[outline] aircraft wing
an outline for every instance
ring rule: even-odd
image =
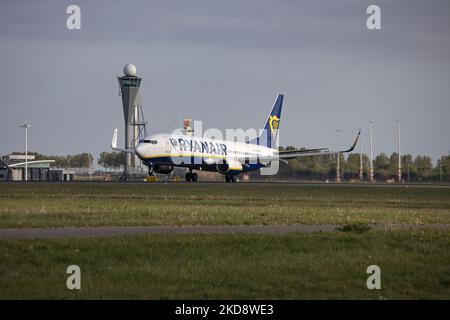
[[[117,151],[128,153],[130,153],[134,154],[136,150],[132,149],[118,148],[117,145],[117,138],[118,132],[117,127],[114,131],[112,140],[111,145],[112,150]]]
[[[329,148],[321,148],[309,149],[304,148],[300,149],[288,150],[279,151],[279,153],[278,153],[280,158],[289,158],[295,155],[301,154],[304,155],[312,155],[321,154],[329,152]]]
[[[353,151],[358,141],[361,131],[358,131],[358,133],[349,149],[342,150],[336,151],[331,151],[326,148],[308,149],[288,150],[279,152],[278,156],[268,157],[264,157],[264,160],[274,160],[278,159],[281,160],[285,160],[297,158],[307,156],[330,155],[334,155],[343,153],[347,153]]]

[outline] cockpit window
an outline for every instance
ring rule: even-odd
[[[144,139],[146,140],[141,140],[140,143],[147,143],[156,144],[158,143],[157,140],[150,140]]]

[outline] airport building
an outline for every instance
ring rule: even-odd
[[[25,171],[27,166],[28,173],[27,175],[28,181],[73,181],[75,176],[75,172],[62,169],[52,169],[51,166],[56,160],[36,160],[34,155],[28,155],[26,159],[24,155],[15,155],[11,154],[4,157],[0,158],[0,181],[25,181]]]

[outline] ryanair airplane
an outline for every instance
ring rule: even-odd
[[[188,182],[197,182],[198,176],[193,170],[211,171],[223,174],[226,182],[237,182],[237,176],[242,173],[270,167],[272,161],[280,161],[287,164],[287,160],[300,157],[331,154],[335,155],[350,152],[354,149],[359,137],[359,132],[350,148],[342,151],[331,151],[326,148],[279,151],[276,144],[283,102],[283,95],[279,94],[260,136],[253,140],[246,142],[239,142],[215,139],[210,139],[181,134],[154,134],[140,141],[134,149],[123,149],[117,147],[117,129],[115,129],[111,146],[113,150],[136,154],[149,169],[150,176],[156,173],[169,174],[177,167],[183,167],[187,169],[185,177]]]

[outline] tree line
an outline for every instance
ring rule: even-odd
[[[289,160],[288,164],[280,163],[279,173],[273,179],[330,180],[334,180],[336,176],[336,157],[332,155],[324,155],[322,156],[313,156],[305,157]],[[438,160],[437,165],[433,165],[431,157],[424,155],[419,155],[414,158],[409,153],[402,156],[402,179],[407,182],[415,182],[419,181],[426,182],[439,181],[441,177],[446,181],[450,181],[450,154],[442,157]],[[374,179],[378,181],[386,181],[397,178],[398,166],[398,153],[393,152],[389,157],[386,153],[381,153],[375,157],[373,163],[374,175]],[[355,180],[359,179],[360,169],[360,154],[356,153],[352,153],[347,156],[340,154],[340,166],[341,178],[345,180]],[[124,167],[124,156],[118,152],[102,152],[97,163],[105,168],[114,168],[116,169]],[[362,155],[363,173],[363,179],[368,180],[370,172],[370,158],[365,154]],[[280,150],[291,150],[296,148],[291,146],[284,148],[280,146]],[[252,178],[260,178],[259,173],[251,173]]]
[[[45,155],[37,152],[29,151],[27,155],[34,155],[36,160],[55,160],[54,167],[63,168],[89,168],[94,159],[91,153],[82,153],[70,155],[62,156]],[[118,152],[102,152],[97,162],[101,166],[105,168],[111,168],[118,169],[124,166],[125,158],[122,153]],[[22,155],[25,153],[16,151],[11,153],[14,155]]]
[[[28,155],[34,155],[36,160],[55,160],[55,162],[52,166],[59,168],[89,168],[94,158],[91,153],[82,153],[70,155],[62,156],[45,155],[40,153],[30,151],[32,152],[28,152]],[[22,152],[13,152],[12,155],[25,154]]]
[[[98,160],[98,164],[106,169],[111,168],[115,169],[122,168],[125,164],[125,157],[122,153],[118,152],[102,152],[99,159]]]
[[[320,156],[308,156],[289,160],[288,164],[280,163],[279,171],[277,175],[268,179],[319,180],[334,180],[336,176],[336,157],[332,155],[322,155]],[[442,178],[445,182],[450,182],[450,152],[448,156],[442,156],[434,166],[431,157],[424,155],[419,155],[415,157],[409,154],[402,155],[402,179],[407,182],[415,182],[419,181],[426,182],[437,182]],[[373,161],[374,179],[378,181],[386,181],[397,178],[398,166],[398,153],[393,152],[389,157],[386,153],[381,153],[376,156]],[[64,156],[55,156],[45,155],[35,152],[29,152],[29,155],[34,155],[36,160],[46,160],[50,159],[55,160],[54,166],[61,168],[89,168],[94,158],[91,153],[83,153]],[[352,153],[347,156],[340,154],[340,168],[341,178],[345,180],[355,180],[359,179],[360,169],[360,154],[356,153]],[[98,164],[106,169],[123,169],[125,158],[122,153],[118,152],[102,152],[97,162]],[[363,179],[368,180],[370,172],[370,161],[368,155],[362,154],[363,172]],[[251,173],[251,177],[256,179],[260,178],[259,173]],[[280,150],[291,150],[296,148],[291,146],[286,148],[280,147]],[[23,152],[14,152],[11,154],[23,154]]]
[[[279,171],[278,178],[313,180],[334,180],[336,177],[337,160],[335,156],[331,155],[305,157],[289,160],[287,165],[281,163]],[[446,156],[442,156],[434,166],[431,157],[424,155],[419,155],[414,158],[409,154],[402,155],[401,159],[402,167],[402,179],[407,182],[413,182],[420,181],[427,182],[438,181],[442,178],[446,181],[450,181],[450,153]],[[389,157],[386,153],[381,153],[376,156],[373,161],[374,179],[378,181],[387,181],[396,178],[398,173],[398,153],[393,152]],[[360,178],[360,153],[353,153],[346,156],[340,153],[340,168],[341,178],[347,180],[356,180]],[[363,179],[368,180],[370,173],[370,159],[366,154],[362,154]],[[288,147],[279,150],[294,149],[293,147]]]

